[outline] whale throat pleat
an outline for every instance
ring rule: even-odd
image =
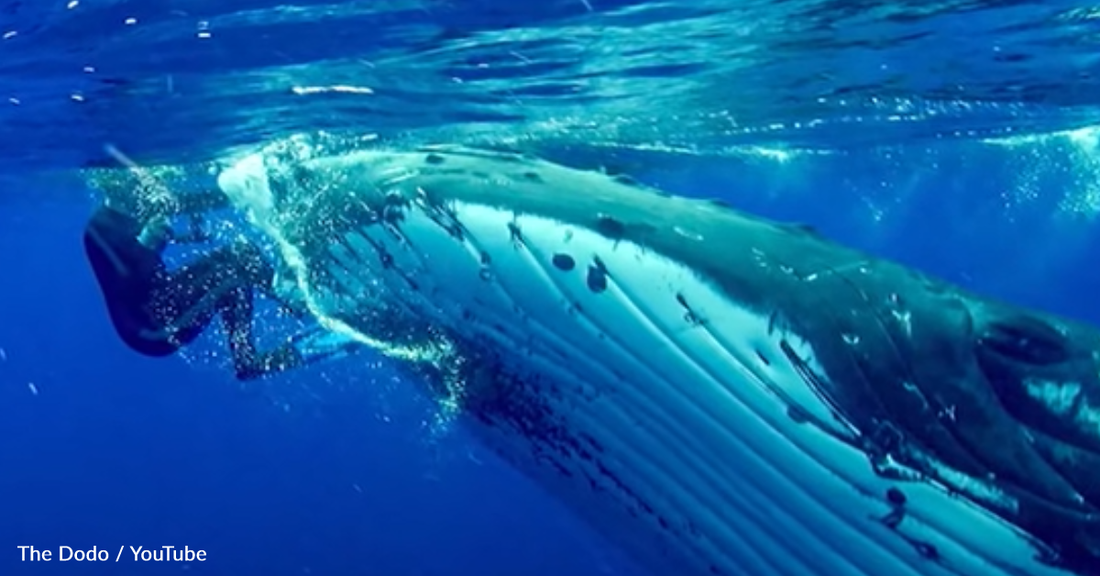
[[[634,539],[655,546],[648,552],[691,574],[864,575],[1013,574],[993,552],[1000,541],[1021,550],[1018,562],[1026,564],[1025,550],[997,521],[973,507],[943,507],[948,496],[930,485],[902,486],[907,503],[901,526],[888,526],[899,510],[892,482],[874,475],[864,455],[838,439],[844,427],[825,430],[791,418],[789,401],[828,424],[832,413],[808,388],[800,369],[819,369],[808,344],[793,334],[778,333],[765,311],[752,310],[727,298],[687,267],[630,242],[616,242],[585,228],[474,204],[453,203],[449,208],[462,233],[417,209],[404,214],[398,235],[375,224],[348,231],[329,251],[330,264],[346,290],[370,291],[446,328],[491,365],[492,383],[471,385],[467,401],[485,425],[483,432],[535,477],[573,501],[607,531],[622,530],[632,522],[645,522],[653,536]],[[976,538],[977,525],[989,530]]]
[[[343,319],[375,341],[397,333],[440,332],[451,342],[463,376],[461,403],[479,435],[611,539],[619,541],[658,574],[772,576],[1053,576],[1060,573],[1035,561],[1035,548],[1009,525],[975,505],[923,480],[905,482],[879,476],[857,443],[857,435],[814,390],[814,379],[829,380],[810,343],[770,321],[773,313],[736,300],[682,259],[621,238],[627,224],[609,216],[592,219],[594,228],[501,207],[506,195],[490,194],[494,168],[536,170],[538,179],[498,178],[516,193],[546,194],[548,186],[569,182],[580,188],[619,185],[606,178],[541,163],[437,153],[419,167],[409,153],[372,161],[404,178],[374,187],[397,190],[402,203],[382,207],[395,217],[349,221],[351,211],[284,237],[275,222],[291,210],[250,198],[265,198],[261,163],[243,163],[218,181],[265,230],[306,263],[314,312]],[[413,194],[415,179],[435,179],[431,194]],[[469,200],[483,193],[496,198],[497,206]],[[467,201],[447,197],[449,188],[461,187]],[[699,242],[704,250],[706,238],[686,234],[682,242]],[[379,319],[405,319],[380,330]],[[364,207],[378,190],[363,188]]]

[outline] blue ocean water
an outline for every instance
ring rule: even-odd
[[[382,361],[367,354],[242,387],[231,378],[216,329],[183,358],[152,360],[135,356],[116,341],[84,257],[79,235],[93,202],[76,169],[111,163],[102,146],[111,143],[142,164],[194,162],[294,134],[322,131],[366,136],[397,145],[440,141],[515,146],[570,164],[619,170],[676,194],[721,198],[744,211],[810,223],[827,235],[998,297],[1097,323],[1100,151],[1095,7],[1073,2],[602,1],[402,0],[329,2],[73,1],[0,2],[0,574],[117,574],[640,575],[645,572],[457,428],[437,425],[432,405]],[[207,561],[182,563],[24,562],[19,547],[105,549],[113,561],[121,546],[205,549]]]

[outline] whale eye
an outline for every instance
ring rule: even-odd
[[[1035,365],[1047,365],[1065,362],[1071,356],[1066,339],[1058,330],[1042,320],[1027,316],[1017,316],[1012,318],[994,321],[986,325],[979,339],[984,352],[992,352],[999,356],[1021,363]]]

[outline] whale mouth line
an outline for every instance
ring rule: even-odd
[[[452,158],[445,152],[434,152],[448,169],[422,170],[405,164],[424,161],[425,154],[381,153],[361,192],[350,175],[339,181],[368,211],[353,208],[294,237],[261,216],[253,222],[301,256],[298,283],[311,294],[313,311],[320,317],[336,319],[382,348],[417,350],[416,344],[445,342],[446,354],[410,353],[403,359],[437,365],[454,364],[459,408],[478,425],[478,434],[613,539],[620,539],[633,552],[687,576],[752,572],[790,576],[845,574],[915,576],[1057,574],[1035,562],[1035,549],[1013,526],[926,478],[887,478],[875,470],[859,443],[865,438],[824,393],[828,378],[810,343],[788,327],[777,328],[773,315],[730,297],[692,267],[632,241],[610,238],[595,228],[505,207],[476,200],[483,188],[509,186],[515,194],[570,179],[539,163],[536,178],[494,177],[493,155]],[[406,329],[421,334],[424,325],[433,327],[423,342],[387,338]],[[406,197],[398,210],[372,195]],[[530,160],[508,157],[509,174]],[[364,156],[348,160],[349,174]],[[336,158],[325,170],[343,169]],[[447,186],[462,188],[456,199]]]

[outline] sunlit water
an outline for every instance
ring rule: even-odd
[[[615,164],[634,173],[649,167],[724,166],[728,159],[758,152],[775,161],[788,160],[795,149],[847,151],[871,162],[870,147],[884,165],[900,165],[905,175],[885,179],[883,187],[914,186],[913,164],[929,170],[925,151],[946,141],[1016,138],[993,154],[1010,163],[1022,185],[1003,190],[1009,205],[1035,197],[1054,173],[1062,210],[1090,214],[1096,210],[1094,138],[1087,130],[1056,140],[1028,137],[1086,128],[1098,123],[1100,14],[1083,2],[1008,2],[692,1],[560,0],[522,4],[502,0],[456,1],[376,0],[282,4],[263,2],[112,2],[89,0],[6,2],[0,12],[0,162],[5,172],[109,163],[102,146],[111,142],[142,162],[176,162],[216,158],[228,150],[293,134],[322,130],[395,142],[455,142],[511,145],[593,166]],[[798,171],[797,163],[784,162],[783,173]],[[884,158],[880,147],[896,148]]]
[[[0,12],[0,117],[4,163],[56,166],[102,158],[101,143],[111,140],[138,157],[168,161],[215,156],[227,148],[295,132],[323,129],[376,133],[387,139],[526,141],[542,144],[668,150],[712,156],[746,144],[833,148],[934,139],[1051,132],[1094,124],[1098,115],[1098,13],[1085,2],[914,2],[703,0],[690,1],[570,0],[518,3],[502,0],[366,0],[342,2],[112,2],[101,0],[6,1]]]
[[[912,196],[944,186],[942,162],[962,179],[978,177],[966,168],[982,160],[981,177],[1005,210],[1001,221],[1061,215],[1091,220],[1100,205],[1096,134],[1088,128],[1099,122],[1100,12],[1085,2],[940,1],[903,2],[699,0],[695,1],[557,0],[523,4],[502,0],[368,0],[341,2],[112,2],[101,0],[5,1],[0,11],[0,158],[4,173],[114,163],[102,151],[111,142],[139,161],[172,163],[217,158],[231,150],[299,133],[332,132],[396,143],[456,142],[517,147],[580,165],[606,167],[660,179],[656,172],[710,173],[729,194],[760,196],[732,173],[767,173],[769,196],[827,189],[867,208],[862,222],[898,230],[897,215]]]

